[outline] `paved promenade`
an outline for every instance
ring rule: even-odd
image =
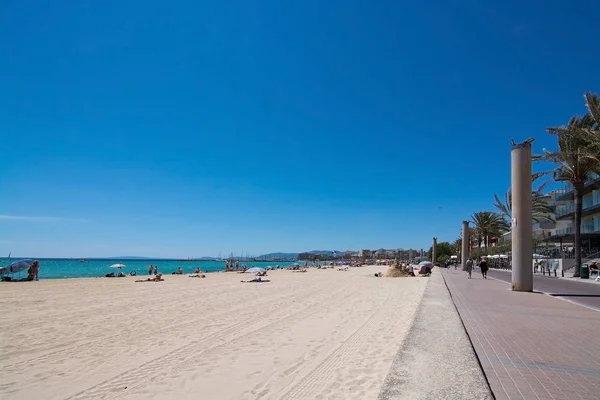
[[[521,293],[511,291],[508,283],[494,279],[483,280],[476,269],[473,274],[473,279],[468,280],[465,272],[452,270],[436,269],[442,273],[483,369],[492,391],[496,399],[600,399],[600,312],[570,302],[566,302],[541,293]],[[570,283],[578,286],[569,288],[574,291],[581,285],[583,290],[588,284]]]
[[[579,303],[600,310],[600,283],[588,280],[563,278],[559,278],[551,276],[545,276],[540,273],[534,275],[534,289],[551,295]],[[511,283],[511,271],[490,269],[488,273],[488,277],[492,277]]]

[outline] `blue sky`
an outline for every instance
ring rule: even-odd
[[[474,212],[492,208],[493,193],[503,193],[510,184],[510,138],[535,137],[534,150],[555,146],[543,128],[566,123],[571,115],[584,113],[583,92],[600,90],[596,34],[600,3],[592,1],[493,1],[367,2],[348,1],[174,2],[130,0],[94,2],[12,1],[0,4],[0,149],[0,254],[72,257],[133,255],[176,257],[321,249],[398,248],[428,248],[434,235],[445,241],[457,239],[462,221]]]

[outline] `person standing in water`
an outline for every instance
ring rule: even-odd
[[[466,261],[465,266],[465,268],[468,273],[468,279],[471,279],[472,275],[473,266],[473,262],[470,258]]]
[[[483,279],[487,279],[487,273],[488,269],[487,260],[484,256],[481,260],[480,264],[479,262],[479,267],[481,271],[483,278]]]
[[[153,265],[149,265],[148,268],[148,275],[152,275],[154,270]]]

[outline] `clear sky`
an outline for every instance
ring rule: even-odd
[[[584,91],[600,92],[598,37],[599,1],[371,1],[203,1],[107,0],[96,2],[7,0],[0,8],[0,255],[79,257],[131,255],[177,257],[322,249],[397,248],[429,248],[432,236],[451,241],[458,237],[463,218],[492,207],[494,193],[503,193],[510,185],[510,138],[535,137],[534,150],[556,146],[544,127],[565,124],[572,115],[584,113]]]

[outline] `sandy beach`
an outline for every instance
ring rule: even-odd
[[[0,397],[4,399],[358,399],[376,399],[399,346],[405,340],[428,278],[376,278],[372,275],[386,267],[363,267],[344,272],[332,269],[300,273],[282,270],[269,272],[270,283],[239,283],[250,276],[233,273],[213,273],[202,279],[168,275],[164,282],[134,283],[136,277],[55,280],[0,284],[2,312],[0,316]]]

